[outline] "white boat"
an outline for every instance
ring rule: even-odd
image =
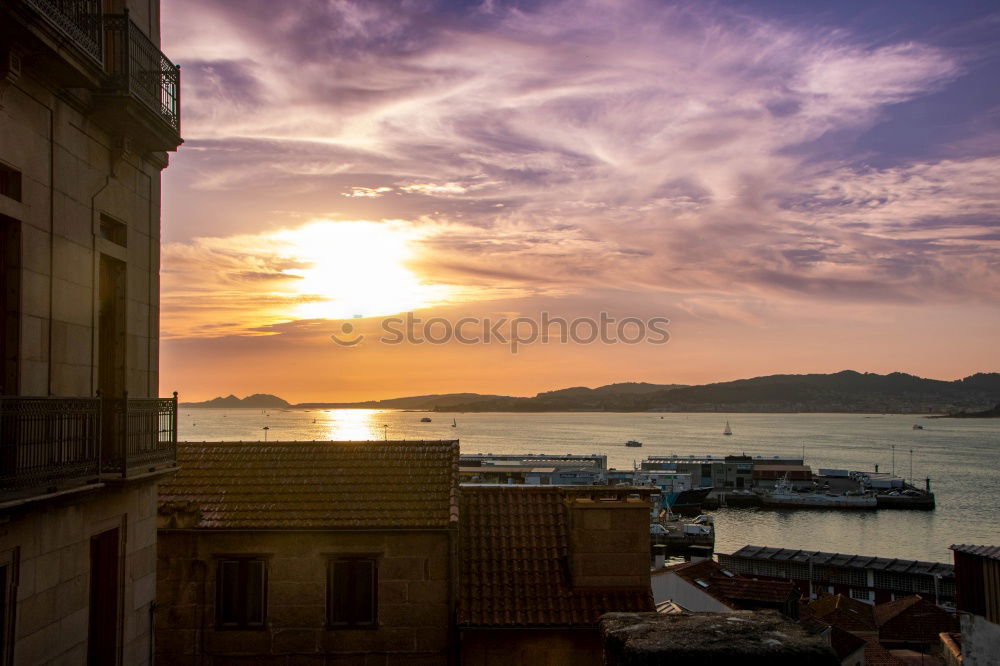
[[[877,499],[872,495],[839,495],[828,492],[796,492],[786,477],[778,480],[772,490],[761,494],[761,501],[764,506],[777,507],[854,509],[877,509]]]
[[[728,436],[733,434],[732,430],[728,421],[727,421],[724,429],[723,434]]]

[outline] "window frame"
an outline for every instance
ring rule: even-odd
[[[339,553],[327,555],[326,578],[326,627],[330,630],[376,630],[380,628],[379,605],[379,582],[380,554],[374,553]],[[371,567],[371,620],[358,620],[356,616],[344,621],[334,620],[333,616],[334,608],[333,600],[336,593],[334,582],[334,571],[337,564],[355,564],[361,562],[369,563]],[[352,609],[356,609],[357,599],[352,605]]]
[[[270,555],[257,553],[249,554],[223,554],[215,555],[216,594],[215,603],[215,629],[222,631],[263,631],[268,629],[268,603],[269,565]],[[260,562],[262,570],[261,591],[261,620],[250,622],[247,616],[246,589],[249,578],[247,566],[248,562]],[[225,621],[223,615],[225,598],[223,568],[226,563],[236,563],[238,567],[237,580],[238,590],[237,595],[240,617],[235,623]]]

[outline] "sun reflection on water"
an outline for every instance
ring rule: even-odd
[[[385,436],[383,419],[379,417],[384,413],[383,410],[364,409],[352,409],[350,410],[330,410],[315,413],[316,422],[323,424],[326,439],[332,440],[352,441],[382,440]]]

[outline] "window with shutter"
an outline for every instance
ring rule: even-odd
[[[217,573],[217,625],[223,629],[256,629],[263,628],[266,622],[267,606],[267,569],[265,559],[257,557],[235,557],[219,559]]]
[[[377,602],[377,560],[373,557],[337,557],[330,560],[328,566],[328,623],[332,627],[373,628],[378,625]]]

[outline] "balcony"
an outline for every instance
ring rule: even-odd
[[[25,0],[26,4],[36,11],[71,40],[76,47],[100,65],[103,61],[102,9],[101,0]]]
[[[172,398],[125,399],[30,397],[0,397],[0,501],[47,494],[102,480],[127,479],[175,466],[176,455],[177,394]]]
[[[101,474],[106,477],[112,475],[125,477],[146,472],[151,472],[164,465],[173,465],[176,455],[177,427],[177,394],[172,398],[145,398],[141,399],[125,398],[104,400],[103,429]]]
[[[70,88],[97,89],[105,77],[103,13],[101,0],[4,0],[0,5],[0,44],[12,46],[12,53],[18,53],[29,61],[32,74],[46,78],[56,86]]]
[[[94,398],[1,397],[0,402],[0,495],[36,489],[47,490],[95,478],[99,475],[100,457],[100,401]]]
[[[125,123],[124,129],[154,150],[174,150],[180,143],[180,68],[172,63],[126,14],[108,14],[104,16],[104,62],[107,75],[99,100],[101,109],[119,128]]]

